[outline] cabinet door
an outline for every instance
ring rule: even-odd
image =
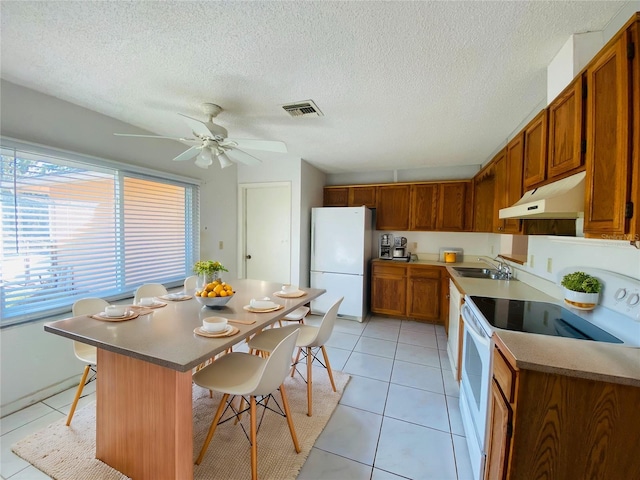
[[[506,160],[506,206],[510,206],[517,202],[522,196],[523,167],[524,151],[524,133],[520,133],[507,145]],[[504,219],[504,233],[520,233],[522,229],[522,221],[519,219]]]
[[[365,206],[369,208],[376,208],[376,198],[377,188],[374,186],[363,186],[361,187],[349,187],[348,196],[348,206],[352,207]]]
[[[407,289],[406,278],[406,267],[397,265],[374,264],[372,270],[371,293],[371,310],[376,313],[401,316],[405,316],[406,312]]]
[[[487,451],[488,451],[485,472],[484,480],[501,480],[506,476],[509,447],[511,432],[512,413],[510,407],[502,396],[500,390],[495,381],[492,381],[491,389],[492,397],[491,405],[489,415],[489,426],[490,430]]]
[[[469,184],[468,182],[455,182],[451,183],[439,183],[438,202],[437,229],[443,231],[463,231],[467,229],[467,208],[468,196],[467,192]]]
[[[422,184],[412,185],[410,191],[411,207],[410,230],[435,230],[436,226],[438,191],[438,184]]]
[[[547,109],[540,112],[524,129],[524,157],[523,186],[525,191],[530,190],[532,186],[542,182],[547,178],[546,166],[547,164],[547,142],[548,124]]]
[[[499,219],[499,210],[507,206],[507,190],[506,186],[507,176],[506,153],[506,147],[494,157],[495,182],[493,216],[493,231],[497,233],[504,233],[505,220]]]
[[[338,206],[348,206],[348,198],[349,190],[347,187],[331,188],[325,187],[323,193],[323,204],[325,207]]]
[[[391,186],[379,186],[377,192],[377,201],[376,226],[378,230],[408,230],[409,226],[410,190],[410,185],[395,185]]]
[[[427,320],[435,322],[441,322],[442,318],[441,295],[442,290],[441,285],[441,275],[439,267],[428,268],[424,267],[415,267],[411,270],[408,282],[408,299],[407,315],[413,318]]]
[[[493,232],[494,189],[495,187],[495,177],[493,164],[488,167],[474,177],[474,200],[473,229],[476,232]]]
[[[587,118],[586,133],[587,141],[586,164],[586,199],[584,225],[585,234],[600,238],[602,234],[625,235],[625,207],[629,193],[630,150],[629,139],[630,124],[629,119],[630,95],[629,86],[629,66],[631,62],[627,57],[627,37],[623,36],[611,46],[587,69]]]
[[[548,149],[548,178],[552,178],[579,168],[583,165],[582,147],[583,135],[583,108],[582,87],[583,79],[581,75],[552,102],[548,109],[549,134]]]

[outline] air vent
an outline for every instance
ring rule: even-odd
[[[282,106],[284,110],[288,112],[292,117],[313,116],[323,116],[323,114],[320,110],[311,99],[304,101],[288,104]]]

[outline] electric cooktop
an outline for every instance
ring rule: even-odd
[[[513,300],[489,297],[471,296],[470,298],[489,324],[499,329],[554,336],[614,343],[624,343],[620,339],[612,335],[560,305],[545,302],[533,301]]]

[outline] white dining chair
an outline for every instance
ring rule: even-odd
[[[197,275],[193,275],[186,278],[185,277],[183,288],[185,293],[190,291],[193,290],[195,291],[197,287],[197,283],[198,277]]]
[[[168,292],[164,285],[155,283],[150,283],[148,284],[143,284],[136,290],[134,298],[134,304],[138,304],[141,298],[148,297],[154,297],[166,295]]]
[[[96,347],[73,340],[73,347],[75,356],[80,360],[86,364],[80,381],[77,388],[75,397],[71,406],[66,422],[66,426],[69,426],[71,422],[83,390],[86,385],[95,379],[97,362],[97,351]],[[101,298],[92,297],[78,300],[73,304],[72,309],[73,316],[87,315],[91,315],[102,312],[109,303]],[[90,371],[93,371],[93,375],[87,381]]]
[[[307,415],[312,417],[312,365],[315,360],[327,370],[333,391],[336,391],[334,380],[328,356],[324,345],[329,339],[333,330],[339,307],[345,297],[340,297],[327,311],[318,327],[304,324],[300,325],[290,325],[279,328],[268,329],[256,335],[247,342],[250,351],[271,352],[278,345],[282,338],[294,330],[299,329],[300,333],[296,344],[298,351],[291,369],[291,377],[295,373],[301,354],[306,358],[306,372],[308,411]],[[318,357],[319,350],[323,352],[324,364]]]
[[[234,412],[234,416],[238,417],[243,413],[244,397],[249,396],[251,460],[252,479],[257,480],[257,405],[265,406],[275,390],[280,390],[284,412],[281,412],[286,418],[296,453],[300,453],[300,449],[290,411],[284,383],[289,371],[291,358],[298,336],[298,330],[293,330],[276,345],[267,359],[243,352],[234,352],[223,356],[194,374],[193,382],[204,388],[217,391],[223,394],[220,402],[199,455],[195,463],[199,466],[204,456],[218,424],[225,422],[228,418],[221,422],[221,418],[227,406]],[[236,410],[232,403],[236,395],[241,397],[240,407]],[[256,396],[262,397],[257,401]]]
[[[284,326],[282,324],[283,321],[290,322],[297,322],[300,324],[304,324],[304,319],[310,311],[309,307],[302,306],[288,314],[278,321],[280,327]]]

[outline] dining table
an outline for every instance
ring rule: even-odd
[[[299,288],[296,296],[280,297],[281,283],[247,279],[234,279],[226,281],[233,286],[235,292],[226,305],[219,307],[204,306],[192,295],[162,297],[155,299],[167,305],[141,309],[132,307],[132,311],[140,314],[135,318],[121,321],[105,320],[85,315],[63,319],[45,324],[45,331],[97,347],[96,424],[96,458],[135,480],[192,479],[194,466],[192,410],[192,372],[194,368],[281,319],[296,309],[325,293],[325,289]],[[239,331],[231,336],[211,338],[199,335],[197,331],[206,316],[222,316]],[[250,300],[266,298],[283,307],[277,310],[260,312],[249,311]]]

